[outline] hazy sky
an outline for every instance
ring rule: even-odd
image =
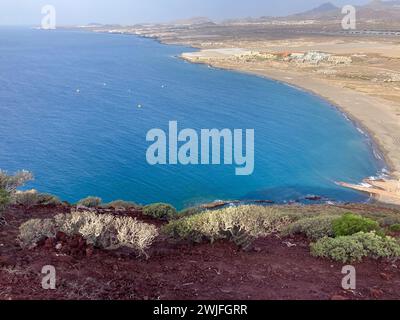
[[[269,16],[286,15],[290,13],[295,13],[312,8],[328,1],[326,0],[43,0],[0,0],[0,25],[39,25],[41,20],[41,9],[43,5],[51,4],[55,6],[57,11],[57,24],[61,25],[70,24],[84,24],[92,22],[107,23],[131,24],[143,22],[165,22],[177,19],[199,16],[206,16],[218,20],[237,17],[258,16]],[[347,4],[364,4],[370,0],[333,0],[332,3],[341,6]]]

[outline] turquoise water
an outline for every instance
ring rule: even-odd
[[[375,157],[369,140],[338,111],[320,98],[280,83],[253,76],[191,64],[176,58],[181,53],[193,50],[183,47],[162,45],[155,41],[132,36],[65,31],[50,32],[37,30],[2,28],[0,34],[0,168],[10,171],[25,169],[33,171],[37,179],[27,187],[55,194],[66,200],[73,202],[88,195],[97,195],[108,201],[116,199],[132,200],[139,203],[168,202],[180,207],[220,199],[268,199],[280,202],[299,198],[308,194],[316,194],[340,201],[364,201],[366,196],[336,186],[334,181],[358,182],[365,177],[377,174],[383,166]],[[252,176],[236,176],[233,166],[166,166],[152,167],[146,161],[146,133],[153,128],[167,129],[170,120],[177,120],[180,128],[255,129],[255,170]]]

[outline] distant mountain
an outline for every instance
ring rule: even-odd
[[[176,25],[192,25],[209,24],[213,24],[214,22],[208,18],[206,17],[193,17],[193,18],[177,20],[176,20],[170,23]]]
[[[341,9],[329,2],[327,2],[313,9],[300,13],[289,16],[288,18],[302,19],[309,20],[314,20],[330,18],[331,19],[337,18],[341,13]]]
[[[400,0],[390,1],[372,0],[371,2],[363,6],[357,6],[357,18],[363,20],[393,20],[400,19]],[[297,14],[286,17],[284,19],[297,20],[301,19],[304,20],[334,20],[343,17],[343,15],[340,8],[328,2],[323,4],[316,8]]]

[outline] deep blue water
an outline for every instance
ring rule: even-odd
[[[195,203],[223,199],[267,199],[282,201],[308,194],[319,194],[336,200],[349,201],[361,201],[366,199],[364,195],[335,186],[334,181],[358,182],[365,177],[377,174],[382,165],[375,158],[369,141],[338,111],[320,98],[277,82],[239,73],[224,71],[184,62],[175,56],[193,49],[162,45],[155,41],[131,36],[64,31],[48,31],[2,28],[0,34],[0,168],[10,171],[25,169],[33,171],[37,179],[27,187],[55,194],[66,200],[73,202],[89,195],[97,195],[108,201],[118,199],[132,200],[139,203],[168,202],[180,207]],[[169,166],[153,167],[147,164],[145,156],[149,144],[145,139],[147,131],[155,127],[167,130],[169,120],[177,120],[181,129],[186,128],[255,128],[255,170],[252,176],[236,176],[232,166]]]

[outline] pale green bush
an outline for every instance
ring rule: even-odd
[[[382,237],[373,232],[367,233],[362,232],[349,236],[342,236],[335,238],[330,238],[326,237],[320,240],[315,243],[311,244],[311,252],[313,256],[327,258],[345,263],[349,262],[360,261],[365,257],[369,257],[377,259],[380,258],[393,258],[400,257],[400,244],[396,239],[389,237]]]
[[[208,211],[171,222],[163,228],[163,232],[174,238],[188,240],[198,242],[205,240],[213,242],[220,239],[225,239],[229,237],[229,234],[236,233],[240,234],[244,232],[250,237],[255,238],[264,237],[276,232],[279,232],[292,221],[287,215],[282,214],[275,209],[259,206],[241,206],[239,207],[233,207],[212,211]]]
[[[56,197],[52,195],[39,193],[35,190],[31,190],[27,191],[18,191],[12,195],[12,202],[17,205],[21,205],[25,207],[30,208],[36,205],[57,205],[61,204],[61,201]]]
[[[135,219],[128,217],[116,217],[112,215],[101,215],[91,212],[74,212],[70,214],[59,214],[53,219],[38,220],[38,219],[31,220],[21,225],[19,239],[22,246],[31,246],[46,237],[54,237],[57,231],[61,231],[70,236],[79,235],[86,239],[88,243],[100,248],[108,250],[114,250],[123,247],[131,248],[141,254],[145,254],[145,250],[148,249],[158,234],[157,228],[152,225],[140,222]]]
[[[21,205],[28,208],[32,207],[38,204],[39,199],[38,198],[38,192],[35,190],[30,190],[28,191],[17,191],[13,196],[13,203],[19,205]]]
[[[102,205],[103,208],[110,209],[121,210],[121,209],[125,210],[138,209],[142,207],[133,202],[126,201],[122,200],[117,200],[106,204]]]
[[[33,179],[33,175],[29,172],[24,170],[16,172],[14,175],[8,175],[7,172],[0,169],[0,189],[3,189],[10,193],[11,193],[15,192],[17,188],[23,186],[26,182],[34,180]]]
[[[322,215],[319,216],[301,219],[291,224],[283,231],[283,235],[287,235],[302,234],[306,235],[309,239],[316,240],[325,237],[330,237],[334,236],[333,226],[333,222],[340,216],[332,215]]]
[[[98,197],[89,196],[89,197],[82,199],[76,204],[79,206],[80,206],[88,208],[96,208],[100,206],[102,202],[102,199]]]
[[[166,220],[173,218],[177,213],[176,209],[172,206],[168,204],[160,203],[155,203],[157,204],[152,204],[144,207],[143,210],[143,214],[157,219]]]
[[[56,226],[53,219],[32,219],[20,225],[19,231],[19,235],[18,239],[22,247],[30,247],[35,245],[36,243],[45,238],[51,238],[55,236],[56,232]]]

